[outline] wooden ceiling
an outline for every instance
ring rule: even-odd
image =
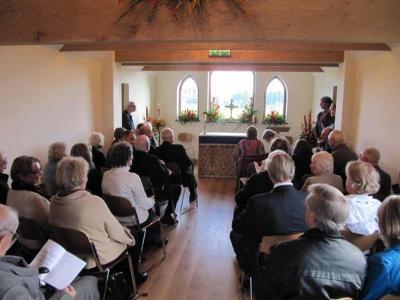
[[[128,6],[128,0],[76,0],[72,1],[54,0],[28,1],[24,0],[0,0],[0,45],[51,44],[63,44],[61,51],[116,51],[116,61],[128,65],[143,65],[145,70],[200,70],[223,69],[279,70],[290,71],[321,71],[320,66],[338,66],[343,60],[345,50],[362,50],[385,51],[391,50],[386,44],[400,42],[400,0],[247,0],[244,6],[244,13],[232,10],[229,4],[231,0],[206,0],[205,15],[200,18],[187,14],[173,21],[168,10],[162,7],[155,12],[143,7],[125,16],[122,20],[117,21]],[[220,58],[208,57],[208,49],[231,49],[231,56]]]

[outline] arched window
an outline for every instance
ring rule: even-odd
[[[249,105],[254,98],[254,73],[250,71],[213,71],[210,75],[210,103],[208,106],[209,109],[211,105],[218,105],[223,118],[228,120],[233,119],[239,119],[245,105]]]
[[[188,76],[188,77],[184,79],[181,83],[179,88],[178,101],[178,114],[185,111],[189,110],[193,112],[197,115],[198,115],[198,105],[199,101],[198,92],[198,87],[195,81],[192,77]]]
[[[265,118],[273,112],[282,116],[286,121],[286,111],[287,93],[286,88],[284,82],[280,78],[274,77],[267,86],[265,96]]]

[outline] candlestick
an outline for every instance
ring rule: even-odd
[[[162,118],[159,116],[161,116],[160,111],[160,103],[158,103],[157,106],[157,111],[158,119]]]

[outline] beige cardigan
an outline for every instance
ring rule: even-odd
[[[99,197],[91,195],[88,191],[80,190],[63,197],[56,195],[51,200],[50,208],[49,223],[56,226],[79,230],[85,233],[95,245],[100,261],[102,265],[112,262],[115,259],[125,250],[127,246],[133,246],[135,241],[127,229],[122,226],[111,213],[103,200]],[[95,261],[93,257],[85,258],[87,264],[86,268],[91,268],[96,267]]]
[[[17,210],[19,216],[31,219],[35,221],[38,225],[44,228],[47,228],[48,220],[49,208],[50,202],[45,198],[39,194],[31,191],[25,190],[16,190],[12,189],[8,191],[7,200],[7,205]]]

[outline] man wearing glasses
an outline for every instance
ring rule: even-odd
[[[17,214],[15,210],[7,206],[0,204],[0,299],[5,300],[27,300],[31,299],[40,300],[46,299],[40,287],[38,270],[29,266],[22,257],[6,255],[7,252],[18,238],[17,231],[19,223]],[[70,286],[63,290],[55,292],[49,299],[53,300],[58,299],[62,300],[79,299],[92,300],[99,299],[99,294],[97,288],[97,280],[92,277],[82,277],[76,283],[75,288]]]

